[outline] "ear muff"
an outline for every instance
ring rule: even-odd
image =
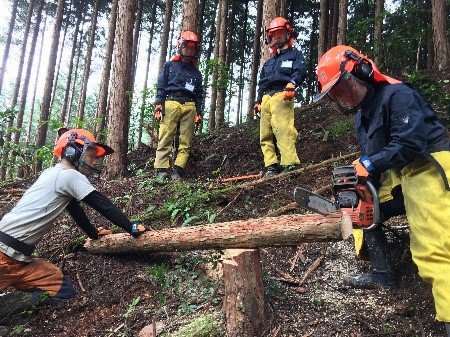
[[[68,143],[62,152],[62,158],[66,159],[68,161],[73,164],[77,162],[81,157],[82,153],[81,149],[74,143]]]
[[[354,76],[361,80],[369,83],[373,82],[374,73],[373,68],[369,61],[356,54],[356,53],[351,50],[346,50],[344,54],[348,59],[354,60],[358,63],[354,66],[352,73]]]

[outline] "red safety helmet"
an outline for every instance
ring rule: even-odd
[[[95,146],[96,150],[96,156],[100,157],[111,154],[115,151],[108,146],[103,144],[97,143],[95,138],[92,133],[83,129],[72,129],[63,133],[59,138],[54,148],[53,152],[58,158],[63,158],[67,148],[69,147],[73,148],[76,147],[82,149],[79,154],[76,155],[74,159],[69,161],[77,161],[88,147]]]
[[[182,54],[182,48],[186,46],[191,46],[195,48],[195,55],[193,56],[189,56],[187,57],[192,57],[196,60],[198,60],[200,51],[200,43],[197,35],[194,33],[190,31],[186,31],[182,32],[177,42],[178,48],[179,46],[178,53],[181,57],[185,56]]]
[[[271,49],[271,53],[276,53],[276,49],[282,47],[282,45],[287,44],[289,48],[293,46],[294,40],[297,36],[297,34],[294,30],[292,25],[283,17],[277,17],[270,22],[269,27],[266,31],[266,35],[265,42]],[[286,41],[281,45],[272,45],[271,41],[272,39],[273,33],[281,30],[286,30]]]
[[[360,53],[355,49],[349,46],[340,45],[332,48],[325,53],[321,58],[318,64],[317,70],[318,84],[318,92],[312,101],[316,102],[325,96],[345,75],[350,74],[361,80],[371,84],[385,82],[393,84],[402,82],[381,73],[372,60]]]

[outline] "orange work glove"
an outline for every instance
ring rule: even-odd
[[[256,102],[253,109],[254,119],[260,119],[261,115],[260,117],[261,111],[261,104],[257,102],[257,104]]]
[[[201,127],[202,119],[202,115],[198,113],[196,114],[198,115],[196,115],[194,123],[195,123],[195,132]]]
[[[362,163],[361,163],[359,159],[356,160],[352,162],[352,164],[355,167],[356,171],[358,177],[362,177],[367,178],[369,175],[369,173]]]
[[[107,235],[112,234],[112,229],[111,231],[110,227],[105,225],[106,226],[101,226],[97,227],[97,229],[99,237],[102,236],[103,236]]]
[[[295,86],[293,83],[289,82],[286,86],[283,92],[284,94],[284,100],[291,100],[294,98],[295,94]]]
[[[131,235],[134,237],[138,237],[146,231],[148,229],[145,226],[135,222],[132,223],[132,228]]]
[[[155,121],[156,119],[159,123],[161,121],[164,114],[163,108],[161,103],[156,103],[155,106],[154,115]]]

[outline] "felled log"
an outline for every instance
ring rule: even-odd
[[[98,240],[87,240],[84,246],[91,253],[119,253],[142,252],[199,250],[241,248],[252,248],[272,246],[295,246],[305,242],[324,242],[345,240],[352,234],[352,226],[350,216],[346,213],[337,212],[326,216],[315,214],[300,214],[245,220],[178,228],[172,228],[154,231],[147,231],[136,239],[125,233],[120,233],[105,236]]]
[[[227,336],[231,337],[250,336],[265,336],[268,328],[268,322],[265,304],[265,299],[263,283],[261,262],[259,250],[253,249],[230,249],[225,252],[226,259],[222,263],[223,267],[224,293],[223,310],[226,320],[226,328]]]

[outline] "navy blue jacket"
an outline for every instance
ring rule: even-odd
[[[195,103],[197,113],[201,114],[201,109],[203,101],[203,97],[202,76],[198,68],[187,63],[182,62],[181,60],[169,61],[164,64],[158,78],[158,83],[155,103],[163,103],[170,94],[179,94],[192,99]]]
[[[430,159],[431,153],[450,149],[449,142],[446,136],[447,129],[438,122],[436,114],[429,104],[418,91],[406,84],[385,84],[377,86],[372,96],[367,98],[356,115],[355,125],[357,137],[363,156],[368,156],[371,163],[375,167],[375,172],[379,173],[391,168],[400,170],[415,159],[422,157]]]
[[[294,48],[288,48],[266,61],[261,70],[258,85],[258,89],[257,102],[261,102],[263,95],[271,90],[275,87],[284,88],[288,82],[293,83],[296,87],[302,84],[306,76],[306,64],[302,52]]]

